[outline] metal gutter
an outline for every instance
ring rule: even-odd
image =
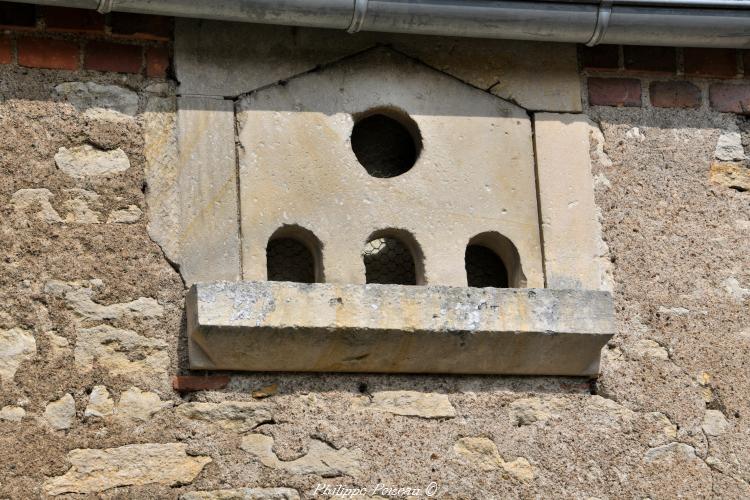
[[[112,11],[257,23],[339,29],[351,32],[368,31],[468,37],[512,39],[597,44],[624,44],[739,48],[750,48],[750,0],[520,0],[510,1],[488,0],[36,0],[25,3],[92,9],[105,13]]]

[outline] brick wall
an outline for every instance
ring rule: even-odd
[[[7,2],[0,2],[0,64],[16,64],[25,67],[66,70],[88,70],[140,74],[154,78],[165,78],[170,74],[173,20],[167,17],[120,13],[103,15],[91,10],[74,9]]]
[[[721,112],[750,114],[750,51],[727,49],[688,48],[603,45],[591,48],[582,47],[580,53],[581,68],[586,81],[588,101],[591,106],[611,106],[634,107],[651,106],[663,108],[710,109]]]

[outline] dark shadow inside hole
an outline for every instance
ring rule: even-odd
[[[414,138],[408,129],[398,121],[383,114],[372,114],[356,122],[352,131],[351,140],[352,149],[360,163],[372,177],[388,178],[400,175],[408,171],[415,163],[419,152]]]
[[[315,260],[313,255],[306,245],[293,238],[274,238],[269,241],[266,249],[267,265],[267,276],[269,281],[284,281],[304,283],[315,283]]]
[[[367,243],[363,252],[363,256],[366,272],[366,284],[383,284],[416,285],[415,261],[408,247],[398,239],[389,237],[375,238]]]
[[[507,269],[502,260],[495,252],[484,246],[471,244],[467,246],[465,254],[465,265],[469,287],[485,287],[506,288],[509,286]]]

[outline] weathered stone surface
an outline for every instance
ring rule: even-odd
[[[456,411],[446,394],[422,393],[415,391],[381,391],[373,394],[372,399],[364,397],[355,401],[355,406],[371,410],[387,412],[399,415],[427,418],[451,418],[456,416]]]
[[[435,287],[414,287],[394,285],[364,285],[300,284],[276,282],[218,282],[196,284],[189,293],[187,305],[191,368],[196,369],[240,369],[266,371],[326,371],[549,374],[592,375],[597,373],[600,350],[614,330],[610,297],[607,292]]]
[[[55,430],[62,430],[69,429],[74,423],[76,412],[74,399],[71,394],[66,394],[58,400],[48,403],[45,408],[44,417],[48,424]]]
[[[219,403],[185,403],[176,408],[176,415],[187,419],[208,422],[224,430],[242,433],[251,431],[259,425],[273,420],[272,408],[264,403],[233,401],[227,401]]]
[[[222,99],[183,97],[178,100],[177,136],[179,147],[177,182],[180,204],[179,260],[182,277],[189,284],[199,281],[218,279],[235,280],[240,279],[240,249],[238,215],[237,174],[234,110],[233,102]]]
[[[54,157],[57,167],[66,174],[77,179],[85,179],[109,176],[126,171],[130,168],[130,162],[126,154],[120,148],[109,151],[103,151],[87,145],[69,148],[62,147]]]
[[[635,343],[635,344],[630,350],[631,353],[642,357],[649,357],[664,360],[669,360],[669,353],[665,348],[656,342],[650,339],[641,339]]]
[[[21,212],[26,212],[33,208],[37,208],[38,210],[35,215],[36,218],[48,223],[59,223],[63,221],[59,214],[51,205],[50,200],[54,195],[47,189],[40,188],[38,189],[22,189],[17,191],[13,194],[11,202],[15,210]]]
[[[158,317],[164,315],[164,308],[157,301],[152,298],[141,297],[130,302],[105,305],[94,302],[93,297],[97,294],[96,290],[104,286],[101,280],[66,282],[51,280],[45,284],[45,292],[57,297],[64,298],[70,308],[83,317],[90,320],[111,320],[123,317]]]
[[[178,154],[176,117],[177,105],[175,97],[150,97],[146,103],[146,108],[143,114],[144,146],[144,155],[145,159],[144,174],[149,187],[146,193],[146,201],[150,215],[147,227],[150,237],[157,242],[170,260],[174,262],[179,262],[180,217],[181,207],[178,182]]]
[[[98,417],[99,418],[111,415],[114,409],[114,402],[110,396],[109,392],[105,386],[99,385],[93,388],[89,396],[89,400],[84,412],[84,418]]]
[[[742,191],[750,191],[750,169],[742,163],[736,163],[716,162],[711,164],[710,175],[710,180],[716,184]]]
[[[100,213],[91,209],[89,203],[98,201],[100,197],[97,193],[82,189],[72,189],[66,191],[70,194],[74,196],[74,198],[65,202],[63,206],[70,211],[65,215],[65,223],[71,223],[94,224],[99,223]]]
[[[142,380],[148,383],[165,378],[169,363],[167,343],[160,339],[154,339],[142,336],[133,331],[114,328],[108,325],[102,325],[91,328],[78,329],[74,354],[75,362],[79,369],[86,371],[91,370],[95,361],[113,375],[119,375],[131,380],[137,381]]]
[[[308,447],[308,453],[297,459],[289,461],[281,461],[272,450],[274,442],[274,438],[260,434],[251,434],[243,437],[240,445],[242,449],[258,459],[267,467],[283,470],[291,474],[314,474],[324,477],[334,477],[346,475],[351,476],[358,476],[361,472],[363,457],[361,452],[357,449],[351,449],[344,448],[336,449],[325,443],[316,439],[310,441]]]
[[[107,219],[107,223],[132,224],[138,222],[142,216],[142,210],[135,205],[129,205],[127,208],[113,211],[111,211]]]
[[[15,422],[19,422],[26,416],[26,412],[23,408],[16,406],[4,406],[0,411],[0,421]]]
[[[173,406],[173,401],[162,401],[158,395],[152,392],[145,392],[136,387],[132,387],[121,394],[120,398],[114,410],[114,417],[122,421],[131,422],[145,422],[152,418],[158,412]]]
[[[678,443],[676,442],[665,445],[649,449],[644,456],[645,463],[658,462],[694,461],[701,462],[697,456],[693,447],[683,443]]]
[[[299,494],[296,490],[289,488],[238,488],[236,489],[228,489],[208,491],[198,491],[186,493],[181,496],[179,500],[300,500]]]
[[[737,278],[732,276],[722,281],[722,284],[725,290],[735,301],[739,302],[743,302],[745,299],[745,297],[750,297],[750,288],[743,287]]]
[[[543,422],[553,418],[559,417],[558,413],[561,408],[561,402],[556,399],[544,399],[537,397],[518,399],[510,404],[511,413],[510,414],[513,425],[518,426],[530,425],[537,422]]]
[[[128,115],[135,115],[138,109],[138,95],[133,91],[114,85],[104,85],[93,82],[66,82],[56,86],[55,91],[59,96],[65,99],[80,111],[86,111],[90,108],[101,108],[116,111]]]
[[[33,359],[36,353],[36,342],[34,336],[29,332],[20,328],[15,328],[8,330],[0,330],[0,381],[4,384],[12,382],[16,372],[21,363],[28,360]]]
[[[67,338],[59,336],[52,332],[46,332],[47,337],[50,345],[51,351],[51,355],[52,359],[56,359],[71,354],[70,343]]]
[[[741,135],[738,131],[730,132],[726,131],[721,134],[718,139],[714,155],[717,160],[730,162],[735,161],[740,161],[746,158],[743,147]]]
[[[706,410],[702,424],[702,430],[709,436],[719,436],[728,430],[730,426],[723,413],[718,410]]]
[[[495,444],[492,440],[482,437],[466,437],[458,440],[454,446],[454,452],[473,467],[486,472],[501,469],[520,480],[527,481],[533,480],[534,476],[533,468],[526,458],[520,457],[511,462],[507,462],[501,457]]]
[[[416,240],[413,250],[418,284],[467,286],[464,260],[467,244],[477,236],[505,261],[511,287],[544,287],[538,221],[531,123],[524,109],[469,86],[393,51],[378,49],[253,93],[237,102],[240,149],[240,191],[242,211],[243,280],[267,280],[266,247],[269,239],[279,228],[296,225],[313,232],[323,245],[322,262],[325,283],[364,283],[366,274],[361,252],[373,232],[390,229],[408,233]],[[357,115],[372,109],[399,110],[416,123],[423,148],[410,171],[390,179],[371,177],[354,154],[350,139]]]
[[[589,120],[583,115],[538,113],[534,116],[540,207],[547,287],[563,289],[605,289],[599,264],[601,257],[599,250],[600,229],[594,199],[594,186],[591,169],[589,137],[592,126]]]
[[[211,458],[206,456],[187,456],[185,444],[171,443],[167,444],[138,444],[100,450],[94,449],[75,449],[68,454],[68,460],[72,465],[71,469],[62,476],[49,479],[44,484],[44,491],[50,495],[58,495],[66,493],[96,493],[120,486],[153,484],[157,483],[171,486],[191,483],[207,463],[211,463]]]

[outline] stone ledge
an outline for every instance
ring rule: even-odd
[[[197,370],[217,370],[489,374],[597,376],[600,351],[615,331],[612,297],[608,292],[572,290],[467,288],[432,286],[302,284],[279,282],[215,282],[192,285],[187,302],[190,367]]]

